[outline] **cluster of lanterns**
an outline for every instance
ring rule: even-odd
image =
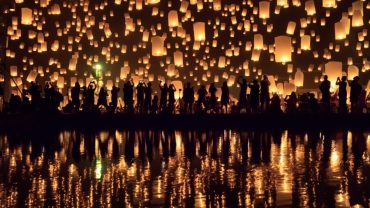
[[[129,79],[151,81],[162,80],[179,84],[185,81],[192,81],[196,84],[227,81],[227,85],[236,87],[236,81],[240,75],[259,79],[263,74],[267,74],[272,84],[271,91],[283,94],[300,87],[313,88],[325,73],[333,83],[345,73],[351,80],[355,76],[369,77],[370,62],[365,54],[369,54],[369,41],[368,37],[369,21],[367,13],[370,8],[370,2],[361,0],[351,2],[335,0],[323,0],[321,4],[313,0],[269,0],[260,1],[244,0],[232,2],[221,0],[185,0],[177,1],[143,0],[95,0],[61,1],[39,0],[28,2],[21,0],[13,0],[15,6],[7,11],[12,23],[7,27],[8,43],[6,53],[10,76],[14,77],[15,82],[12,86],[27,86],[27,82],[36,81],[52,81],[62,90],[68,90],[73,83],[77,81],[83,86],[95,78],[93,71],[96,64],[102,65],[100,81],[109,89],[114,85]]]

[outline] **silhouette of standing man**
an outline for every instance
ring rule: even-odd
[[[325,74],[324,79],[320,85],[319,88],[322,94],[322,101],[324,109],[324,112],[329,113],[330,113],[330,88],[331,84],[329,80],[327,74],[326,76]]]

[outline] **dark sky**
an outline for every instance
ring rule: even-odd
[[[120,6],[111,1],[90,0],[87,8],[95,19],[95,25],[90,28],[94,35],[94,40],[98,41],[98,47],[90,46],[86,34],[76,31],[76,26],[72,25],[67,34],[58,38],[57,33],[56,23],[60,23],[60,29],[64,29],[68,21],[72,23],[79,19],[81,20],[81,30],[85,25],[85,20],[89,12],[84,12],[82,5],[89,1],[63,1],[51,0],[44,9],[35,1],[26,1],[15,5],[15,11],[11,12],[11,16],[18,17],[18,27],[23,35],[17,40],[9,41],[9,49],[17,54],[14,59],[7,58],[8,65],[18,65],[18,75],[23,73],[24,82],[30,70],[37,66],[49,67],[49,73],[45,73],[45,79],[39,76],[37,80],[41,82],[49,79],[50,74],[61,71],[56,65],[49,66],[49,58],[58,59],[61,68],[68,68],[69,61],[73,53],[79,53],[79,57],[76,72],[68,71],[64,76],[68,87],[70,82],[68,77],[75,76],[82,78],[87,74],[91,74],[92,68],[86,64],[83,56],[91,57],[95,55],[99,55],[99,61],[103,66],[104,70],[110,70],[112,75],[103,79],[115,79],[119,74],[120,69],[123,65],[124,61],[128,61],[133,76],[138,67],[144,67],[148,66],[138,61],[144,56],[150,56],[147,74],[154,74],[156,81],[158,76],[163,76],[172,80],[184,80],[194,81],[195,76],[199,81],[206,72],[200,65],[199,60],[205,59],[209,66],[212,59],[216,60],[215,65],[207,70],[211,75],[205,83],[208,84],[214,80],[214,75],[219,75],[222,83],[222,73],[226,72],[237,77],[244,74],[244,70],[236,70],[242,66],[244,61],[251,59],[251,51],[245,51],[245,44],[249,41],[253,42],[253,34],[263,34],[264,43],[268,46],[274,44],[274,37],[284,35],[289,21],[293,21],[297,23],[294,35],[290,35],[296,42],[292,56],[294,71],[290,76],[294,78],[294,73],[298,66],[304,72],[305,78],[304,88],[315,88],[314,77],[319,77],[323,74],[317,67],[330,61],[343,61],[343,71],[347,71],[347,58],[352,57],[355,65],[362,69],[364,59],[368,57],[369,49],[362,49],[363,57],[358,56],[356,49],[358,33],[369,29],[369,21],[367,5],[370,1],[364,1],[364,26],[356,28],[351,27],[351,31],[348,37],[349,46],[345,48],[343,40],[335,41],[334,23],[340,21],[343,13],[348,11],[354,1],[343,0],[337,3],[337,8],[326,9],[322,7],[322,1],[315,1],[316,15],[308,17],[305,11],[305,1],[301,0],[301,6],[294,6],[293,2],[289,0],[289,8],[280,8],[280,14],[274,14],[276,6],[276,1],[271,1],[270,10],[270,18],[265,21],[259,19],[258,14],[253,15],[253,9],[258,9],[258,1],[228,1],[222,0],[222,11],[214,11],[210,2],[203,2],[203,10],[197,10],[197,5],[189,4],[188,9],[192,17],[185,21],[181,22],[185,14],[180,12],[181,1],[172,1],[172,6],[165,0],[153,5],[147,5],[143,2],[143,8],[139,11],[135,10],[136,1],[131,1],[133,10],[128,10],[130,3],[123,0]],[[145,49],[138,47],[136,52],[131,51],[134,46],[143,45],[141,27],[147,30],[156,28],[159,23],[162,27],[160,31],[156,29],[156,35],[168,34],[164,44],[168,44],[172,47],[167,49],[167,56],[173,64],[173,52],[178,49],[188,56],[183,58],[187,66],[177,68],[179,72],[179,78],[170,78],[166,77],[166,56],[160,57],[151,56],[151,33]],[[262,69],[262,74],[268,74],[278,76],[278,82],[288,81],[287,66],[269,60],[272,55],[267,49],[262,51],[258,62],[249,61],[251,76],[246,79],[251,80],[257,77],[257,72],[253,72],[252,68]],[[190,37],[190,41],[183,45],[184,38],[172,37],[168,27],[167,15],[170,10],[177,10],[182,27]],[[193,50],[193,18],[195,22],[206,22],[206,41],[197,52]],[[36,52],[28,53],[27,48],[37,44],[37,38],[31,40],[27,37],[30,30],[50,34],[44,39],[48,44],[48,51],[41,53]],[[37,31],[37,27],[21,25],[21,8],[30,8],[42,15],[33,15],[38,17],[38,22],[44,22],[42,30]],[[320,36],[320,42],[315,42],[315,37],[311,37],[311,50],[297,54],[297,50],[300,46],[300,29],[302,29],[307,36],[314,32],[316,36]],[[72,43],[73,52],[60,50],[56,52],[50,51],[51,43],[56,40],[60,41],[60,46],[68,47],[68,37],[74,37],[81,36],[80,46],[82,50],[78,51],[78,43]],[[217,67],[218,58],[225,55],[226,49],[233,47],[241,47],[239,56],[228,57],[230,64],[222,70]],[[111,57],[118,56],[119,60],[112,64],[107,62],[105,57],[101,53],[103,47],[109,47],[110,43],[121,45],[127,45],[127,54],[121,54],[121,48],[111,47]],[[129,14],[135,24],[135,31],[124,37],[125,23],[125,14]],[[253,21],[258,28],[257,32],[241,30],[237,28],[239,23],[243,24],[245,20]],[[99,22],[108,23],[113,35],[103,40],[100,38],[105,36],[103,30],[99,29]],[[340,53],[330,49],[331,60],[323,59],[324,50],[329,50],[330,42],[341,47]],[[61,11],[61,15],[51,15],[47,13],[54,4],[59,4]],[[214,38],[214,27],[217,19],[227,27],[224,31],[220,31],[220,25],[216,26],[219,36]],[[301,28],[300,22],[300,18],[311,18],[311,23],[305,28]],[[369,77],[369,72],[359,73],[365,85]],[[34,60],[34,65],[30,66],[29,62],[21,63],[24,57]],[[152,16],[152,12],[156,7],[163,16]],[[235,14],[238,24],[233,25],[230,18]],[[326,18],[326,26],[320,26],[320,18]],[[313,72],[307,72],[308,64],[314,64]],[[103,10],[95,11],[95,7],[105,3]],[[266,29],[269,24],[273,25],[272,33],[268,33]],[[71,8],[64,7],[62,3],[76,8],[75,15]],[[228,11],[234,4],[239,11]],[[319,58],[315,59],[313,55],[314,50],[318,52]],[[217,40],[218,46],[212,47],[212,40]],[[243,18],[242,13],[243,9],[247,9],[247,15]],[[24,50],[18,48],[21,42],[25,45]],[[326,10],[330,10],[330,17],[325,17]],[[235,32],[235,36],[231,37],[230,28]],[[190,71],[194,71],[194,77],[189,76]],[[253,2],[253,7],[249,6],[246,2]],[[20,73],[23,66],[28,69]],[[204,52],[209,46],[209,54]],[[141,21],[141,26],[137,25],[138,21]],[[165,63],[162,68],[160,61]],[[368,35],[364,41],[369,41]],[[316,19],[316,23],[313,23],[312,19]],[[177,43],[179,48],[175,49]],[[111,12],[115,16],[110,16]],[[107,18],[103,22],[103,17]]]

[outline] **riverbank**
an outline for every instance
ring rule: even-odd
[[[269,129],[282,128],[287,129],[291,128],[298,129],[351,129],[355,128],[370,129],[370,114],[348,114],[344,115],[336,114],[245,114],[238,114],[216,115],[212,114],[190,115],[144,115],[112,114],[88,114],[84,113],[70,114],[57,113],[53,114],[30,113],[26,114],[0,115],[0,131],[17,130],[30,130],[73,129],[109,129],[113,128],[122,129],[128,128],[133,129],[216,129],[220,128],[227,129]]]

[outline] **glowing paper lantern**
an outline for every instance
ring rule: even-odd
[[[216,11],[220,11],[222,6],[221,4],[221,0],[213,0],[213,9]]]
[[[353,80],[354,77],[359,76],[359,68],[356,66],[352,65],[348,67],[347,76],[348,80]]]
[[[335,8],[336,6],[336,0],[323,0],[322,2],[322,6],[325,8]]]
[[[343,22],[338,22],[336,23],[335,24],[335,39],[338,40],[342,40],[346,38],[346,33],[345,26]]]
[[[174,86],[177,91],[176,91],[175,95],[175,99],[178,99],[183,96],[183,82],[180,80],[175,80],[171,82]],[[181,88],[181,92],[180,90]]]
[[[264,19],[266,19],[270,17],[270,2],[268,1],[260,1],[259,4],[259,18]]]
[[[161,56],[165,55],[166,52],[166,48],[164,46],[164,38],[158,36],[154,36],[151,38],[152,46],[152,55],[155,56]]]
[[[294,83],[297,87],[302,87],[304,83],[304,76],[303,72],[299,69],[298,69],[295,74]]]
[[[291,38],[287,36],[277,36],[279,37],[275,37],[275,52],[274,50],[275,56],[275,62],[282,63],[284,63],[291,62],[292,56],[292,47]]]
[[[306,1],[305,4],[305,9],[307,13],[307,15],[311,16],[316,14],[316,10],[314,0],[308,0],[310,1]]]
[[[64,77],[62,76],[58,76],[57,83],[57,88],[62,89],[64,88]]]
[[[263,35],[259,34],[255,34],[254,37],[254,49],[257,50],[262,50],[263,48],[264,43],[263,42]]]
[[[325,64],[325,73],[328,77],[328,79],[331,83],[332,87],[336,86],[335,85],[335,83],[338,77],[342,77],[342,62],[332,61],[331,61]]]
[[[169,64],[171,65],[168,65],[167,71],[167,75],[168,77],[172,77],[176,75],[176,68],[174,64]]]
[[[28,75],[26,81],[29,82],[34,82],[36,79],[38,74],[36,70],[31,70]]]
[[[206,36],[205,29],[205,23],[203,22],[197,22],[193,24],[193,28],[194,40],[197,41],[205,41]]]
[[[174,60],[175,66],[179,67],[183,67],[183,53],[180,51],[175,51],[174,54]]]
[[[33,21],[33,18],[32,9],[26,8],[22,8],[21,11],[21,24],[26,25],[31,25]]]
[[[296,25],[296,23],[292,21],[291,20],[288,24],[286,32],[288,35],[293,35],[295,31]]]
[[[10,76],[15,77],[19,74],[18,73],[17,66],[10,66]]]
[[[218,62],[218,67],[221,68],[225,68],[226,62],[226,57],[222,56],[220,56]]]
[[[178,14],[176,10],[171,10],[168,14],[168,26],[171,27],[177,27],[179,24],[178,18]]]
[[[352,18],[352,26],[355,27],[360,27],[364,25],[363,16],[360,10],[355,10],[353,15]]]
[[[301,37],[301,49],[304,50],[311,50],[311,39],[309,35],[305,35]]]

